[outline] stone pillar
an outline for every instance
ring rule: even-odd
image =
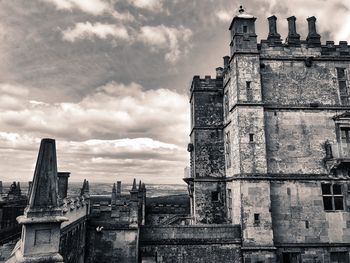
[[[70,177],[70,173],[68,172],[58,172],[58,195],[61,200],[62,200],[67,197],[68,183],[68,178]]]
[[[280,35],[277,31],[277,25],[276,20],[277,22],[277,17],[273,15],[274,16],[268,17],[269,27],[269,32],[267,40],[268,40],[270,46],[273,46],[277,45],[282,44],[282,39],[281,41]]]
[[[29,203],[24,212],[24,215],[17,218],[17,220],[22,226],[22,234],[21,239],[15,248],[10,258],[7,263],[18,262],[25,263],[34,262],[45,262],[49,263],[58,262],[63,262],[63,258],[59,253],[60,231],[61,222],[69,220],[63,216],[63,213],[58,204],[57,180],[57,168],[55,140],[51,139],[42,139],[38,157],[34,174],[32,189],[30,193]]]
[[[287,44],[290,46],[300,46],[300,35],[297,33],[296,28],[296,17],[294,16],[290,16],[292,17],[287,18],[288,24],[288,31]]]
[[[306,38],[309,47],[319,47],[321,46],[320,35],[317,33],[316,28],[316,19],[313,15],[312,17],[307,18],[308,24],[308,33],[307,40]]]

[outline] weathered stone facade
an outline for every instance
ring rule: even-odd
[[[295,26],[295,17],[288,18],[289,33],[286,42],[282,43],[281,37],[277,31],[276,16],[269,17],[269,36],[258,45],[255,30],[255,17],[247,14],[241,9],[240,14],[234,17],[230,27],[231,37],[231,57],[224,57],[223,73],[217,76],[216,81],[223,81],[222,117],[223,137],[222,147],[224,151],[219,158],[225,160],[225,169],[222,181],[226,190],[225,206],[226,212],[226,222],[240,226],[242,231],[242,262],[349,262],[350,205],[350,105],[349,101],[350,59],[350,47],[343,41],[336,45],[330,41],[322,45],[316,30],[316,17],[307,18],[309,33],[306,40],[301,40]],[[193,175],[185,181],[190,185],[194,185],[191,194],[195,196],[205,196],[216,187],[216,181],[203,183],[199,178],[204,174],[209,177],[208,172]],[[191,153],[204,147],[215,156],[220,152],[200,136],[191,132]],[[203,105],[191,106],[193,116],[201,114],[200,110],[208,103],[204,100],[196,100]],[[197,210],[193,215],[195,219],[200,215],[206,216],[207,207],[197,205]],[[196,94],[193,90],[193,86],[206,81],[195,76],[193,80],[191,104]],[[196,166],[196,156],[191,154],[191,164]],[[210,120],[216,115],[207,116],[208,111],[202,115]],[[197,183],[204,187],[196,187]]]

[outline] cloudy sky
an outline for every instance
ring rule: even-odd
[[[91,181],[112,182],[118,180],[129,182],[136,177],[148,183],[182,183],[183,168],[188,165],[188,155],[186,151],[189,131],[189,117],[188,89],[193,75],[214,75],[214,68],[222,65],[222,57],[228,54],[228,26],[240,3],[236,1],[218,0],[0,0],[0,160],[1,180],[6,181],[18,180],[23,181],[31,180],[41,137],[56,138],[59,171],[72,171],[71,181],[81,181],[84,177]],[[297,18],[297,26],[302,38],[306,37],[306,18],[313,15],[317,16],[317,27],[323,42],[327,40],[350,40],[350,1],[340,0],[244,0],[246,11],[257,16],[257,31],[260,40],[267,37],[267,17],[274,14],[278,17],[278,28],[282,38],[286,38],[287,18],[294,14]]]

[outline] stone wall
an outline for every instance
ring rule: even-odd
[[[194,215],[195,223],[200,224],[211,224],[226,223],[226,205],[225,207],[226,199],[226,183],[223,181],[201,181],[199,182],[194,182],[194,197],[193,195],[194,203]],[[217,200],[212,198],[215,193],[217,193]]]
[[[278,244],[293,244],[297,243],[310,244],[321,243],[325,244],[332,243],[341,243],[346,244],[350,243],[350,215],[349,211],[350,205],[350,197],[348,193],[348,181],[336,181],[343,184],[343,193],[345,197],[345,211],[330,211],[328,212],[324,211],[321,188],[321,182],[333,182],[329,180],[316,181],[308,180],[306,181],[277,181],[271,183],[271,205],[274,235],[274,241]]]
[[[142,260],[146,258],[151,262],[167,263],[188,262],[211,262],[241,262],[240,247],[240,227],[229,225],[212,225],[208,226],[188,226],[166,227],[142,227],[140,233],[140,247]]]
[[[101,231],[97,231],[97,225],[92,225],[90,224],[87,229],[87,236],[86,263],[114,262],[128,263],[129,262],[137,262],[138,254],[138,229],[120,229],[109,227],[104,227]]]
[[[268,173],[285,175],[290,174],[326,174],[327,170],[324,164],[324,159],[326,155],[324,145],[326,140],[332,142],[336,142],[336,126],[333,117],[342,111],[326,110],[320,111],[316,110],[306,111],[284,111],[280,110],[272,111],[265,111],[266,141],[268,168]]]

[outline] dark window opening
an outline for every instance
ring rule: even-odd
[[[333,263],[349,263],[349,256],[348,252],[331,252],[330,255],[330,262]]]
[[[260,214],[256,213],[254,213],[254,224],[259,224],[260,222]]]
[[[248,31],[248,27],[247,26],[243,26],[243,33],[247,33]]]
[[[252,101],[253,99],[253,95],[251,87],[251,81],[246,81],[246,90],[247,96],[246,94],[247,98],[247,101]]]
[[[339,211],[344,210],[344,197],[341,184],[333,184],[327,183],[321,185],[323,201],[324,206],[324,210],[329,211]]]
[[[305,222],[305,228],[308,229],[309,229],[309,221],[307,219]]]
[[[212,192],[212,201],[219,201],[219,192]]]
[[[336,68],[337,72],[337,76],[339,88],[340,100],[342,105],[349,105],[349,91],[347,83],[347,78],[345,68]]]
[[[250,142],[254,142],[254,134],[249,134],[249,140]]]
[[[299,263],[300,261],[300,253],[294,252],[289,252],[287,253],[283,253],[282,256],[282,262],[285,263]]]

